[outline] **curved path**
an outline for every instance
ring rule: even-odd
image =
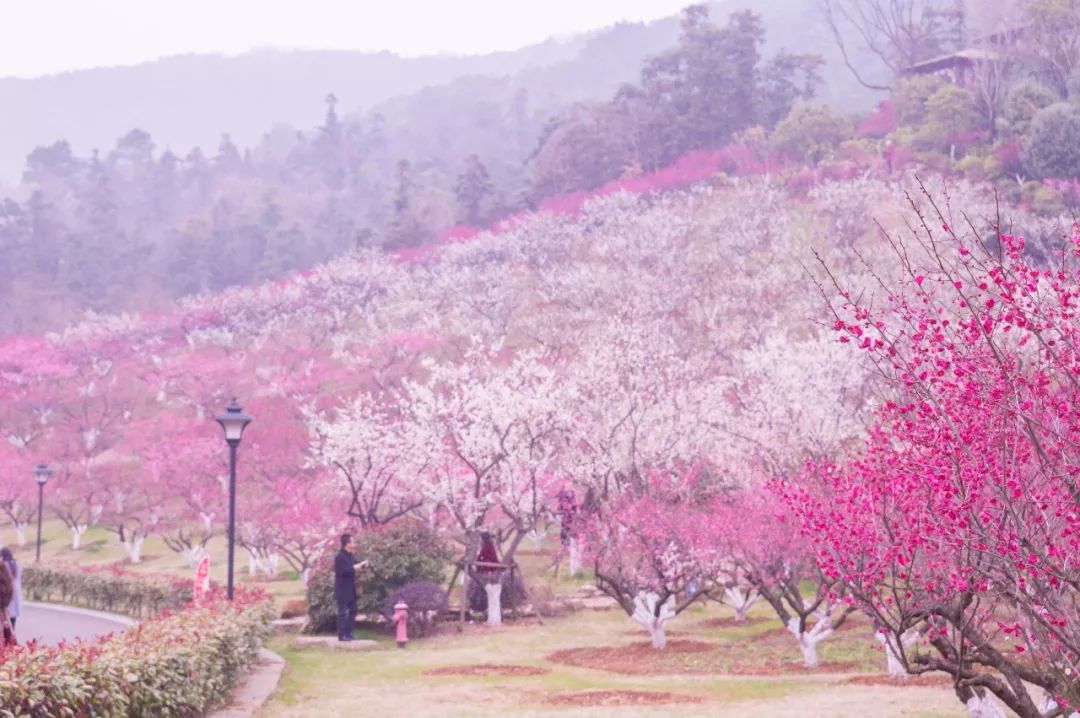
[[[40,643],[47,645],[54,645],[62,641],[70,642],[79,639],[89,639],[100,635],[125,629],[136,624],[133,620],[120,616],[60,605],[29,602],[23,602],[22,615],[17,619],[16,634],[20,643],[26,643],[35,639]]]

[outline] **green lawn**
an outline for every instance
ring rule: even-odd
[[[882,662],[867,625],[856,625],[821,645],[824,662],[849,664],[844,673],[804,671],[798,665],[799,653],[791,636],[779,632],[780,624],[758,610],[759,621],[745,628],[715,625],[729,613],[718,605],[689,610],[670,624],[674,650],[663,652],[635,645],[647,641],[646,633],[619,611],[586,611],[547,621],[542,626],[531,620],[496,628],[471,623],[459,634],[456,624],[445,624],[436,637],[412,642],[406,650],[398,650],[387,634],[377,635],[378,649],[362,653],[295,647],[288,637],[275,638],[270,647],[285,657],[288,665],[277,694],[259,714],[260,718],[349,715],[456,716],[683,716],[919,716],[923,718],[959,717],[966,714],[949,687],[905,687],[850,685],[851,672],[878,672]],[[552,655],[560,651],[603,648],[613,657],[624,651],[638,657],[629,663],[639,673],[629,674],[563,663]],[[483,666],[540,668],[540,675],[429,675],[431,671]],[[708,644],[703,651],[679,652],[679,644],[689,641]],[[641,699],[665,700],[657,705],[641,705]],[[633,700],[631,705],[612,705],[615,700]],[[751,675],[756,671],[783,675]]]
[[[294,647],[289,637],[277,637],[269,645],[289,663],[277,693],[258,715],[262,718],[293,717],[328,718],[351,714],[417,716],[617,716],[624,718],[643,716],[790,716],[822,718],[872,715],[876,717],[957,718],[966,714],[948,686],[894,687],[846,683],[853,673],[880,673],[884,661],[867,625],[856,622],[820,646],[825,667],[816,673],[800,669],[797,645],[763,604],[755,607],[750,626],[730,626],[730,611],[714,604],[693,607],[668,625],[674,650],[663,652],[644,647],[648,634],[619,611],[584,611],[538,624],[531,619],[497,628],[468,623],[460,634],[456,623],[443,625],[435,637],[413,642],[406,650],[398,650],[387,632],[366,632],[363,636],[381,641],[377,650],[361,653]],[[143,563],[131,566],[116,536],[97,527],[85,533],[80,550],[70,549],[70,534],[60,522],[50,521],[44,527],[42,553],[43,562],[119,565],[138,572],[162,572],[191,577],[194,571],[156,536],[146,540]],[[535,596],[565,593],[588,582],[583,576],[551,575],[551,559],[542,545],[530,547],[519,559]],[[236,555],[236,580],[265,588],[282,602],[302,597],[299,580],[285,566],[279,579],[248,578],[246,553],[239,549]],[[428,671],[480,664],[527,667],[544,671],[537,675],[428,675]],[[225,583],[225,540],[219,536],[209,545],[213,580]],[[33,563],[33,528],[27,546],[15,550],[27,565]],[[1,540],[14,543],[10,528]]]
[[[43,563],[60,563],[80,565],[114,565],[136,572],[165,573],[194,578],[194,568],[187,565],[183,557],[173,551],[157,536],[150,536],[144,544],[141,564],[130,564],[126,553],[116,535],[99,527],[90,528],[83,536],[80,548],[76,550],[71,549],[71,533],[60,521],[46,521],[43,525],[41,559]],[[279,565],[280,573],[276,581],[260,576],[253,579],[248,576],[247,552],[236,546],[234,577],[238,585],[247,584],[259,586],[277,598],[284,600],[303,597],[299,579],[284,561]],[[15,532],[5,525],[0,530],[0,545],[12,546],[18,560],[27,565],[33,564],[35,553],[36,525],[32,525],[27,534],[27,544],[22,547],[15,546]],[[208,548],[211,560],[211,575],[214,582],[225,585],[227,570],[227,542],[220,534],[210,541]]]

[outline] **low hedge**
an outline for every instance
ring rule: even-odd
[[[45,567],[31,565],[23,568],[23,595],[31,600],[60,603],[120,614],[142,619],[151,617],[163,611],[181,608],[192,600],[193,585],[191,581],[168,576],[132,574],[116,567],[77,567],[64,565]]]
[[[239,590],[233,603],[226,600],[221,592],[213,592],[205,602],[177,611],[166,611],[130,629],[91,641],[53,647],[27,645],[0,650],[0,718],[80,718],[84,716],[189,718],[223,703],[242,672],[255,662],[262,641],[270,634],[274,612],[270,598],[263,592]],[[148,607],[154,602],[149,599],[137,605]]]

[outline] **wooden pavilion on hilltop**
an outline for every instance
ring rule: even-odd
[[[938,74],[947,75],[953,84],[963,87],[970,86],[975,71],[979,64],[1000,62],[1003,58],[998,51],[988,48],[967,48],[916,63],[905,68],[904,74],[909,76]]]

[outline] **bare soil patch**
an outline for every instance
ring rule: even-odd
[[[568,649],[557,651],[549,655],[547,659],[553,662],[608,671],[628,675],[641,675],[703,672],[699,670],[686,670],[681,666],[668,665],[668,658],[677,654],[700,654],[709,652],[717,648],[716,644],[684,639],[669,640],[666,649],[654,649],[650,642],[642,642],[621,646],[608,646]]]
[[[819,674],[850,673],[862,670],[861,664],[854,661],[823,661],[818,666],[811,668],[805,666],[800,660],[766,661],[748,665],[743,665],[736,663],[728,666],[724,672],[728,675],[771,676],[802,674],[808,675]]]
[[[486,664],[473,664],[469,665],[446,666],[425,671],[423,675],[432,676],[443,676],[447,675],[464,676],[524,676],[541,675],[550,673],[549,669],[540,667],[516,665]]]
[[[779,645],[780,651],[762,643],[750,641],[732,645],[684,639],[669,640],[667,649],[654,649],[648,641],[619,646],[603,646],[559,650],[546,657],[552,662],[627,675],[674,675],[683,674],[748,675],[759,676],[827,674],[859,672],[865,668],[855,661],[824,661],[816,668],[806,668],[798,658],[798,652],[793,643]]]
[[[940,686],[949,685],[953,682],[948,676],[927,674],[905,678],[896,678],[882,674],[880,675],[868,675],[852,677],[842,682],[843,684],[869,686],[893,686],[898,687],[921,686]]]
[[[596,707],[661,705],[675,703],[700,703],[704,701],[701,697],[653,691],[621,690],[591,690],[589,691],[565,692],[552,694],[546,698],[546,702],[555,705]]]
[[[697,625],[703,628],[717,629],[736,628],[743,628],[768,622],[773,619],[760,616],[753,616],[742,622],[737,622],[734,617],[720,617],[701,621]]]

